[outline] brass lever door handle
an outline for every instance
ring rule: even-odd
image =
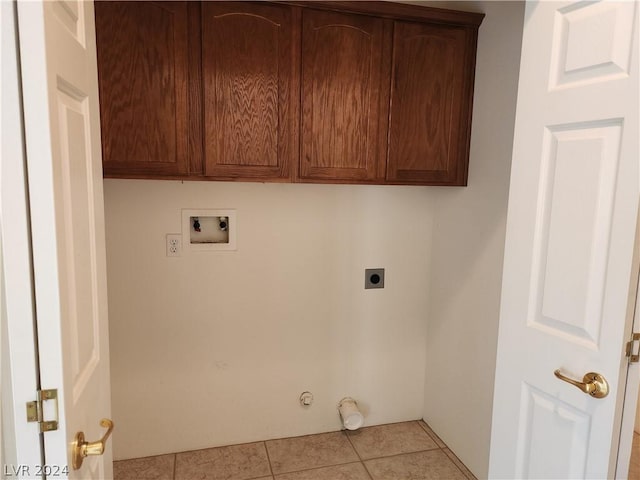
[[[108,419],[103,419],[99,422],[101,426],[107,428],[107,430],[103,437],[99,440],[94,442],[89,442],[85,441],[84,432],[77,432],[73,446],[72,465],[74,470],[81,468],[84,458],[90,455],[101,455],[104,453],[105,445],[114,428],[114,425],[112,421]]]
[[[590,395],[595,398],[603,398],[607,396],[609,392],[609,385],[605,378],[600,374],[593,372],[586,373],[583,378],[582,382],[567,377],[561,373],[559,369],[554,371],[556,377],[575,386],[585,393]]]

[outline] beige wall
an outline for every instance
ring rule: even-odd
[[[506,214],[524,6],[521,2],[489,2],[456,5],[487,13],[479,33],[469,180],[469,186],[464,189],[438,189],[435,207],[430,273],[431,283],[426,349],[427,362],[424,418],[478,478],[487,478],[493,390]]]
[[[340,429],[336,406],[341,397],[352,396],[362,403],[367,425],[421,418],[424,392],[426,327],[433,190],[420,187],[346,186],[117,180],[105,180],[105,194],[112,377],[115,459],[119,459]],[[180,232],[181,208],[237,208],[238,251],[201,253],[166,258],[164,234]],[[364,290],[364,268],[386,268],[385,289]],[[298,403],[299,394],[308,389],[316,397],[312,407],[304,410]]]

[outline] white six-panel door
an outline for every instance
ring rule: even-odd
[[[76,432],[83,431],[88,441],[97,441],[106,433],[99,423],[101,419],[110,417],[110,397],[106,281],[106,267],[97,73],[93,5],[91,1],[18,1],[19,40],[22,70],[26,148],[29,188],[36,306],[41,383],[43,389],[59,389],[59,430],[44,434],[45,462],[52,466],[69,466],[69,478],[104,479],[112,477],[111,439],[107,443],[104,455],[86,458],[80,471],[71,469],[71,456]]]
[[[640,186],[638,135],[638,2],[530,2],[526,6],[508,214],[490,458],[490,478],[613,478],[627,363],[623,352],[632,319],[637,272],[634,253]],[[555,369],[581,381],[585,372],[600,372],[609,382],[610,394],[599,400],[554,377]]]

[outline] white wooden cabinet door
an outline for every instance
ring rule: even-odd
[[[42,389],[58,389],[59,429],[44,434],[44,462],[53,468],[69,465],[69,478],[102,479],[113,477],[110,439],[103,455],[87,457],[79,471],[71,468],[71,456],[76,432],[83,431],[88,441],[97,441],[106,433],[99,421],[110,416],[110,396],[105,247],[100,129],[93,3],[89,1],[18,1],[19,44],[21,59],[26,149],[29,190],[38,345]],[[53,413],[45,410],[45,418]]]
[[[526,5],[508,213],[490,457],[490,478],[612,478],[614,473],[627,368],[624,347],[630,331],[639,268],[634,256],[639,198],[638,97],[638,2],[606,2],[531,2]],[[596,399],[554,376],[555,369],[581,382],[586,372],[600,372],[608,381],[611,390],[606,398]]]

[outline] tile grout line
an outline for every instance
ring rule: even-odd
[[[420,426],[425,433],[435,442],[437,446],[445,455],[455,466],[463,475],[467,480],[469,480],[468,471],[470,475],[471,473],[473,479],[477,480],[477,479],[468,468],[447,445],[426,422],[422,418],[422,424],[420,420],[416,421]],[[449,452],[458,460],[459,464],[452,459],[447,453],[447,451]],[[459,466],[464,465],[464,469]],[[441,443],[443,447],[438,444]]]
[[[349,443],[352,447],[358,458],[363,467],[364,467],[365,471],[371,480],[373,480],[373,476],[372,475],[368,469],[361,456],[351,439],[349,434],[345,432],[345,436],[346,436]]]
[[[443,450],[437,447],[435,448],[418,450],[398,453],[393,453],[395,454],[374,457],[366,459],[362,461],[376,460],[380,460],[392,458],[401,456],[427,452],[431,452],[437,450]]]
[[[437,447],[444,451],[445,448],[449,448],[445,443],[423,419],[424,427],[420,420],[416,421],[422,430],[436,443]],[[441,446],[441,444],[445,446]]]
[[[293,474],[323,469],[327,468],[336,467],[358,463],[364,463],[360,461],[348,461],[350,462],[345,462],[334,464],[316,466],[309,468],[304,468],[299,470],[287,471],[278,473],[277,475],[284,475]]]
[[[463,475],[466,479],[470,480],[468,474],[468,473],[472,475],[472,478],[478,480],[475,476],[457,456],[451,449],[447,447],[446,451],[447,450],[458,460],[459,464],[452,459],[446,452],[444,452],[447,456],[457,468],[461,471]],[[460,465],[463,465],[465,469],[461,469]]]
[[[263,445],[264,446],[267,457],[268,463],[272,478],[275,479],[275,474],[274,474],[272,465],[268,449],[266,443],[266,441],[262,441]]]
[[[172,475],[173,480],[175,480],[177,471],[177,453],[174,453],[174,460],[173,473],[173,477]]]

